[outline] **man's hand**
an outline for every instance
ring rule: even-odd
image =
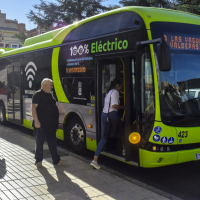
[[[40,128],[41,126],[40,122],[38,121],[36,122],[35,120],[35,126],[36,128]]]

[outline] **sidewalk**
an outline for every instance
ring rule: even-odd
[[[135,184],[121,178],[101,169],[97,170],[93,169],[89,164],[68,154],[67,151],[59,152],[60,154],[64,155],[63,159],[67,159],[67,165],[54,167],[51,162],[50,156],[43,161],[43,168],[37,169],[34,165],[34,149],[35,143],[34,139],[14,131],[6,127],[0,126],[0,199],[5,200],[9,199],[12,200],[17,199],[38,200],[42,199],[71,200],[91,199],[94,200],[112,199],[123,200],[166,200],[169,199],[143,188]],[[49,155],[47,145],[44,145],[44,153]]]

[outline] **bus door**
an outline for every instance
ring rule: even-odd
[[[122,83],[122,89],[120,92],[120,105],[124,105],[127,100],[125,98],[129,98],[128,102],[129,106],[124,110],[119,110],[118,113],[124,122],[125,126],[129,126],[130,130],[134,131],[134,123],[136,118],[135,105],[134,100],[135,102],[135,81],[134,76],[135,78],[134,70],[135,64],[135,59],[128,57],[120,58],[111,58],[101,59],[97,61],[97,119],[97,140],[99,143],[101,136],[101,115],[104,105],[104,99],[106,95],[109,91],[109,87],[112,80],[116,78],[120,79]],[[127,156],[132,158],[133,161],[136,161],[138,158],[134,159],[132,154],[134,154],[134,148],[131,148],[129,142],[126,141],[128,137],[126,128],[124,126],[122,137],[117,139],[109,139],[103,150],[105,153],[113,155],[115,157],[119,157],[125,160]],[[122,151],[124,142],[125,142],[126,156],[122,156]],[[130,72],[127,77],[125,72],[126,70],[126,65]],[[128,114],[128,121],[126,120],[127,116],[125,115],[126,111]],[[128,82],[125,80],[129,77]]]
[[[22,120],[21,105],[21,67],[18,65],[14,66],[8,67],[8,93],[7,91],[8,99],[8,120],[18,124],[22,124]]]

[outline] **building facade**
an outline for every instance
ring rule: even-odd
[[[15,37],[15,34],[18,34],[24,32],[25,34],[26,30],[25,25],[24,23],[18,23],[18,22],[15,18],[15,20],[6,19],[6,15],[5,13],[1,13],[1,9],[0,11],[0,48],[19,48],[23,46],[23,43],[19,41],[19,39]]]

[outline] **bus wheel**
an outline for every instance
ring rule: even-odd
[[[72,148],[76,153],[82,154],[86,152],[86,132],[83,124],[79,117],[75,117],[71,119],[67,127],[66,134],[66,138],[67,142]]]
[[[5,108],[3,103],[0,103],[0,124],[4,125],[5,123],[6,125],[6,117]]]

